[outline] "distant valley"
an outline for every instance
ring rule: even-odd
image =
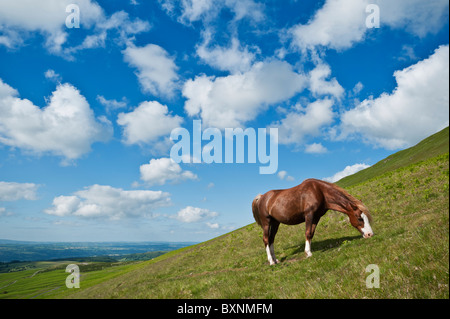
[[[0,263],[9,263],[13,261],[35,261],[94,257],[98,259],[100,258],[114,260],[133,260],[152,259],[150,258],[145,258],[146,254],[152,257],[156,252],[160,252],[159,255],[169,251],[174,250],[195,244],[191,242],[37,242],[19,241],[0,239]]]

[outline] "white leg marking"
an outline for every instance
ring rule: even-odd
[[[305,245],[305,252],[307,256],[307,257],[311,257],[312,255],[310,248],[310,241],[308,240],[306,240]]]
[[[270,246],[270,251],[272,258],[273,259],[275,263],[279,263],[279,261],[280,260],[276,259],[274,251],[274,247],[273,242]]]
[[[270,246],[268,245],[266,245],[266,251],[268,260],[270,265],[274,265],[275,263],[272,257],[271,250],[270,251]]]

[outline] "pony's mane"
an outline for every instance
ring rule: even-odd
[[[349,201],[353,203],[356,206],[368,217],[370,223],[372,223],[372,217],[368,209],[361,201],[350,194],[344,189],[337,185],[336,184],[323,181],[325,183],[331,187],[332,188],[338,191],[344,197]]]

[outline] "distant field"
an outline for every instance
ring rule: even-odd
[[[67,260],[68,261],[48,262],[41,262],[36,269],[7,273],[0,274],[0,299],[24,299],[47,298],[55,294],[62,296],[67,293],[72,291],[66,287],[65,283],[66,277],[70,274],[65,272],[66,266],[75,262],[80,268],[82,284],[83,289],[102,281],[113,278],[133,269],[140,262],[124,262],[108,263],[104,262],[94,263],[86,263]]]
[[[114,259],[119,259],[120,256],[128,255],[138,253],[143,253],[159,251],[168,251],[188,246],[194,244],[189,242],[77,242],[69,243],[59,242],[27,242],[7,240],[0,239],[0,272],[3,272],[1,263],[7,263],[13,261],[35,261],[61,259],[71,259],[83,257],[104,256],[109,256]]]
[[[20,261],[0,262],[0,299],[11,298],[44,298],[56,293],[63,291],[69,292],[65,285],[65,280],[68,275],[65,271],[67,265],[74,264],[78,265],[82,274],[83,288],[118,275],[138,265],[142,261],[150,260],[166,253],[171,250],[190,245],[190,243],[165,243],[161,242],[119,243],[54,243],[20,242],[5,240],[0,240],[0,250],[4,259],[13,256],[24,259],[28,257],[31,261]],[[42,255],[53,259],[45,261],[34,261],[32,259]],[[69,258],[55,259],[65,255]],[[142,253],[130,253],[137,251],[146,251]],[[108,255],[95,256],[103,253]],[[70,256],[86,256],[84,257],[71,257]]]

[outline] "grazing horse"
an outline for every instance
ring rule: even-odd
[[[266,250],[269,263],[273,265],[279,262],[275,257],[273,243],[280,223],[291,225],[295,225],[305,222],[306,226],[305,233],[306,240],[305,245],[305,252],[308,258],[311,256],[311,242],[317,225],[320,219],[329,209],[342,212],[348,215],[351,224],[366,238],[373,236],[373,232],[370,225],[372,219],[368,210],[362,202],[352,196],[343,189],[334,184],[315,179],[307,179],[299,185],[288,189],[278,190],[271,190],[262,195],[257,195],[252,203],[252,209],[255,220],[263,228],[263,240]]]

